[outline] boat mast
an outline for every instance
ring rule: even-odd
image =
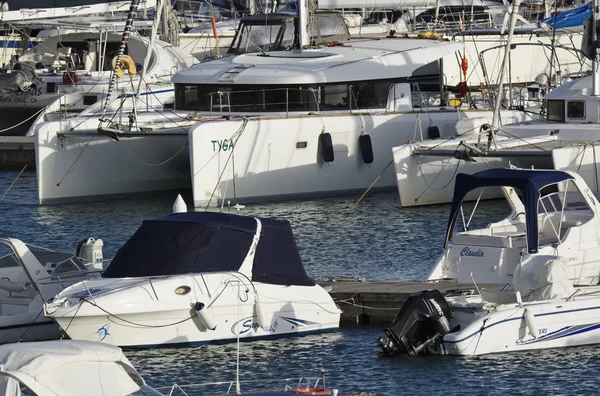
[[[597,43],[599,39],[597,35],[598,22],[597,19],[600,13],[599,6],[599,0],[593,0],[592,9],[592,33],[593,37],[592,44],[592,58],[593,92],[593,96],[600,96],[600,81],[598,59],[598,52]]]
[[[113,87],[116,81],[117,76],[117,72],[120,67],[120,61],[124,57],[127,46],[127,41],[133,27],[134,17],[140,2],[140,0],[132,0],[130,6],[126,22],[121,39],[121,43],[116,56],[115,66],[110,79],[107,94],[104,105],[102,109],[102,115],[100,121],[101,125],[105,118],[106,111],[112,94]]]
[[[301,51],[303,47],[310,45],[310,39],[308,31],[308,21],[309,13],[308,4],[308,0],[298,0],[298,25],[299,47]]]
[[[492,130],[496,132],[499,127],[500,119],[500,112],[501,100],[503,92],[503,83],[505,70],[509,57],[511,48],[510,48],[512,39],[521,1],[522,0],[514,0],[513,5],[510,22],[509,30],[505,47],[504,55],[499,73],[498,80],[496,98],[494,105],[492,124]]]

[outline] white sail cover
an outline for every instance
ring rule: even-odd
[[[8,344],[0,346],[0,396],[19,396],[20,392],[17,380],[39,396],[83,395],[88,396],[113,395],[113,396],[128,395],[139,390],[145,383],[119,348],[111,345],[86,341],[61,340],[54,341]]]

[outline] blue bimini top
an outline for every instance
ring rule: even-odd
[[[549,185],[575,178],[566,172],[553,170],[534,170],[498,168],[478,172],[472,175],[460,173],[456,176],[454,192],[446,236],[446,243],[449,241],[457,218],[460,207],[466,195],[472,190],[483,187],[512,187],[520,192],[524,202],[527,236],[527,244],[529,253],[536,253],[538,249],[538,232],[537,207],[540,196],[540,190]]]
[[[190,212],[173,214],[159,219],[144,221],[135,233],[119,250],[102,276],[108,278],[160,276],[196,273],[238,271],[246,256],[256,233],[257,223],[254,217],[212,212]],[[298,285],[313,286],[316,282],[305,273],[289,221],[284,220],[260,218],[262,225],[260,239],[256,248],[252,272],[252,281],[282,285]]]

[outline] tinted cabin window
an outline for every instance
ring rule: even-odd
[[[222,109],[233,113],[250,112],[274,112],[297,111],[336,110],[384,108],[387,106],[388,96],[391,85],[403,81],[398,80],[387,80],[360,82],[343,82],[335,84],[308,85],[298,86],[267,86],[245,85],[197,85],[175,84],[176,109],[187,110],[208,112]]]
[[[320,103],[320,110],[331,110],[348,109],[348,88],[347,84],[340,84],[338,85],[327,85],[323,86],[321,90]]]
[[[388,82],[369,82],[354,84],[351,89],[352,95],[352,108],[355,109],[383,108],[387,105],[388,96],[391,82],[387,81]]]
[[[564,107],[565,103],[561,100],[548,100],[547,103],[548,112],[547,115],[547,121],[557,121],[564,122],[565,118],[565,111]]]
[[[582,101],[569,101],[571,102],[567,102],[567,116],[570,118],[584,118],[585,116],[585,103]]]

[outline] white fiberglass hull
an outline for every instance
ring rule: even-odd
[[[98,120],[91,118],[83,122],[78,119],[42,123],[37,129],[35,144],[39,202],[42,204],[111,197],[155,191],[172,190],[190,187],[187,136],[184,130],[176,130],[171,133],[157,135],[151,132],[133,137],[120,137],[118,141],[106,135],[97,134]],[[79,127],[82,132],[77,134],[58,135],[62,131],[68,131],[71,124]]]
[[[104,342],[123,347],[180,346],[201,344],[235,342],[238,337],[242,340],[282,337],[336,330],[339,325],[340,312],[331,298],[320,286],[283,286],[255,283],[249,289],[247,285],[241,285],[229,275],[204,275],[168,277],[149,281],[129,278],[119,281],[109,279],[98,283],[86,283],[94,295],[79,303],[77,297],[85,294],[85,290],[73,288],[65,290],[57,299],[61,305],[46,306],[46,313],[60,324],[72,339]],[[194,290],[187,295],[174,295],[173,290],[186,285]],[[216,287],[210,297],[200,291],[202,283],[209,288]],[[200,311],[195,310],[192,305],[200,301],[206,306]],[[75,303],[67,307],[59,300],[64,297]],[[258,300],[252,291],[253,287],[258,294]],[[134,287],[123,286],[128,283]]]
[[[20,342],[40,341],[57,339],[64,334],[59,328],[58,324],[43,316],[41,309],[37,312],[30,311],[22,313],[6,315],[0,315],[0,344]]]
[[[516,156],[498,157],[479,155],[474,155],[473,161],[455,158],[454,151],[458,154],[466,150],[463,142],[473,145],[477,143],[477,137],[464,137],[460,136],[455,138],[421,143],[411,143],[398,146],[392,148],[396,175],[396,184],[398,189],[401,206],[405,207],[414,206],[450,203],[453,197],[455,176],[459,173],[471,174],[491,168],[505,168],[511,165],[523,168],[531,168],[542,169],[551,168],[552,161],[550,151],[541,156]],[[555,139],[550,136],[535,137],[539,132],[532,131],[528,137],[527,130],[521,130],[521,138],[511,139],[497,137],[498,150],[522,150],[529,147],[536,147],[540,144]],[[501,189],[488,189],[482,192],[481,200],[502,197]],[[481,191],[475,191],[468,195],[466,199],[478,199]],[[446,155],[426,154],[427,149],[434,153],[439,153],[445,151]],[[488,137],[482,136],[481,142],[485,142]],[[521,152],[527,155],[527,150]]]
[[[194,206],[218,205],[229,200],[233,203],[234,197],[243,203],[317,196],[362,193],[377,179],[373,189],[390,189],[395,186],[396,180],[392,163],[391,148],[408,141],[427,138],[427,128],[432,124],[437,126],[442,136],[456,135],[456,123],[460,117],[491,117],[491,111],[442,111],[431,109],[427,112],[364,114],[330,114],[248,119],[247,123],[241,119],[198,123],[189,131],[191,169],[194,200]],[[373,163],[364,163],[358,138],[365,134],[371,136]],[[334,160],[326,163],[319,140],[322,133],[330,133],[332,140]],[[523,112],[503,112],[504,123],[527,117]]]
[[[579,299],[566,301],[560,300],[526,304],[520,307],[516,304],[499,306],[498,310],[479,315],[478,319],[460,325],[462,330],[444,335],[442,347],[445,353],[455,355],[479,355],[493,353],[531,350],[595,344],[600,343],[600,299],[593,297],[584,297]],[[532,330],[538,333],[537,337],[532,336]],[[526,309],[530,314],[524,313]]]

